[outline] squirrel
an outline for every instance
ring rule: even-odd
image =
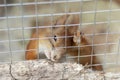
[[[83,35],[83,34],[78,35],[78,32],[76,36],[75,34],[74,37],[70,37],[70,38],[67,36],[73,36],[71,35],[70,34],[68,30],[65,36],[65,27],[70,28],[72,27],[63,26],[59,26],[59,25],[63,25],[68,24],[74,22],[71,19],[70,15],[62,15],[64,16],[60,16],[54,23],[52,33],[53,33],[51,36],[51,28],[39,28],[38,31],[37,31],[34,30],[31,38],[47,38],[45,39],[40,39],[30,40],[30,42],[28,44],[26,50],[27,48],[26,55],[26,60],[31,60],[38,59],[37,55],[39,54],[37,53],[41,53],[40,49],[45,54],[47,58],[55,62],[59,62],[59,60],[64,56],[62,55],[69,54],[71,56],[79,57],[80,56],[84,56],[88,55],[89,56],[84,58],[80,57],[80,59],[79,63],[83,65],[90,64],[91,62],[92,61],[92,64],[96,64],[98,63],[99,65],[99,62],[97,62],[97,58],[92,56],[91,58],[92,48],[91,46],[87,46],[85,45],[89,45],[87,41]],[[79,56],[78,54],[78,48],[74,48],[75,47],[73,46],[79,46],[77,38],[80,37],[81,37],[79,41],[80,41],[80,45],[86,46],[87,47],[82,47],[80,48],[80,52],[81,52]],[[93,67],[94,70],[102,70],[102,66],[96,66],[98,67]],[[78,62],[76,57],[74,60],[76,62]],[[73,48],[68,48],[66,48],[70,46],[74,47]],[[67,45],[65,45],[65,39],[66,39]],[[48,37],[54,37],[52,38],[48,39],[50,38]],[[38,32],[38,36],[36,33]],[[66,29],[69,30],[71,29]],[[50,25],[49,23],[48,25]],[[68,55],[67,57],[69,57]],[[92,58],[93,60],[91,60]],[[59,27],[56,27],[57,26]],[[66,38],[65,37],[66,35]]]
[[[64,25],[63,27],[56,27],[56,25],[60,25],[66,23],[66,22],[68,18],[68,16],[63,16],[59,18],[55,21],[54,22],[53,28],[44,26],[44,28],[40,28],[37,30],[34,29],[32,34],[31,39],[36,38],[38,39],[30,40],[29,42],[26,49],[26,53],[24,54],[26,54],[25,59],[27,60],[31,60],[38,59],[38,53],[41,53],[39,54],[44,53],[46,55],[47,59],[49,59],[53,61],[57,62],[65,52],[65,49],[62,47],[65,47],[65,29]],[[48,23],[50,22],[46,23],[47,25],[48,26],[52,24]],[[71,44],[69,40],[67,43],[69,45]]]

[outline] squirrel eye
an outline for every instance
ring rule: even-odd
[[[57,41],[57,38],[55,34],[54,36],[54,40]]]

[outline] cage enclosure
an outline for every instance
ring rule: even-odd
[[[10,79],[14,79],[17,75],[18,76],[17,72],[21,72],[20,75],[25,75],[21,77],[15,79],[26,79],[39,80],[52,78],[51,80],[56,76],[55,80],[56,79],[74,79],[78,80],[93,79],[97,79],[99,74],[99,80],[104,79],[109,80],[111,78],[115,79],[119,79],[120,65],[120,35],[120,5],[119,0],[9,0],[11,1],[5,0],[1,0],[0,3],[0,61],[0,65],[1,77],[3,76],[6,77],[5,74],[9,74],[6,79],[6,80]],[[76,77],[69,77],[74,74]],[[35,68],[35,73],[31,73]],[[55,70],[53,73],[49,71]],[[94,75],[96,77],[89,78]],[[58,73],[55,74],[55,71],[58,71]],[[106,75],[112,76],[110,78]],[[21,68],[18,71],[17,68]],[[50,74],[54,73],[55,75]],[[73,72],[77,70],[77,72]],[[0,78],[2,79],[4,80],[4,78]],[[34,74],[34,76],[31,75]]]

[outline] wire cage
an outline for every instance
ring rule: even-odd
[[[120,55],[119,51],[120,45],[119,47],[120,42],[119,38],[120,32],[120,27],[119,29],[120,21],[120,4],[115,1],[117,0],[14,0],[10,2],[7,1],[9,0],[3,0],[3,1],[0,5],[0,40],[0,62],[8,62],[19,61],[30,60],[46,58],[53,60],[51,61],[60,62],[76,62],[84,65],[85,66],[91,67],[96,70],[113,71],[120,71],[120,61],[119,63]]]

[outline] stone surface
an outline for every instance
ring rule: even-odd
[[[71,63],[55,63],[45,60],[40,60],[36,61],[29,61],[17,62],[7,63],[2,64],[1,62],[0,67],[0,80],[58,80],[62,79],[67,80],[74,80],[72,79],[77,80],[105,80],[103,79],[110,80],[120,80],[120,73],[111,73],[113,72],[106,73],[95,71],[93,71],[89,69],[84,69],[84,66],[74,63],[75,64]]]

